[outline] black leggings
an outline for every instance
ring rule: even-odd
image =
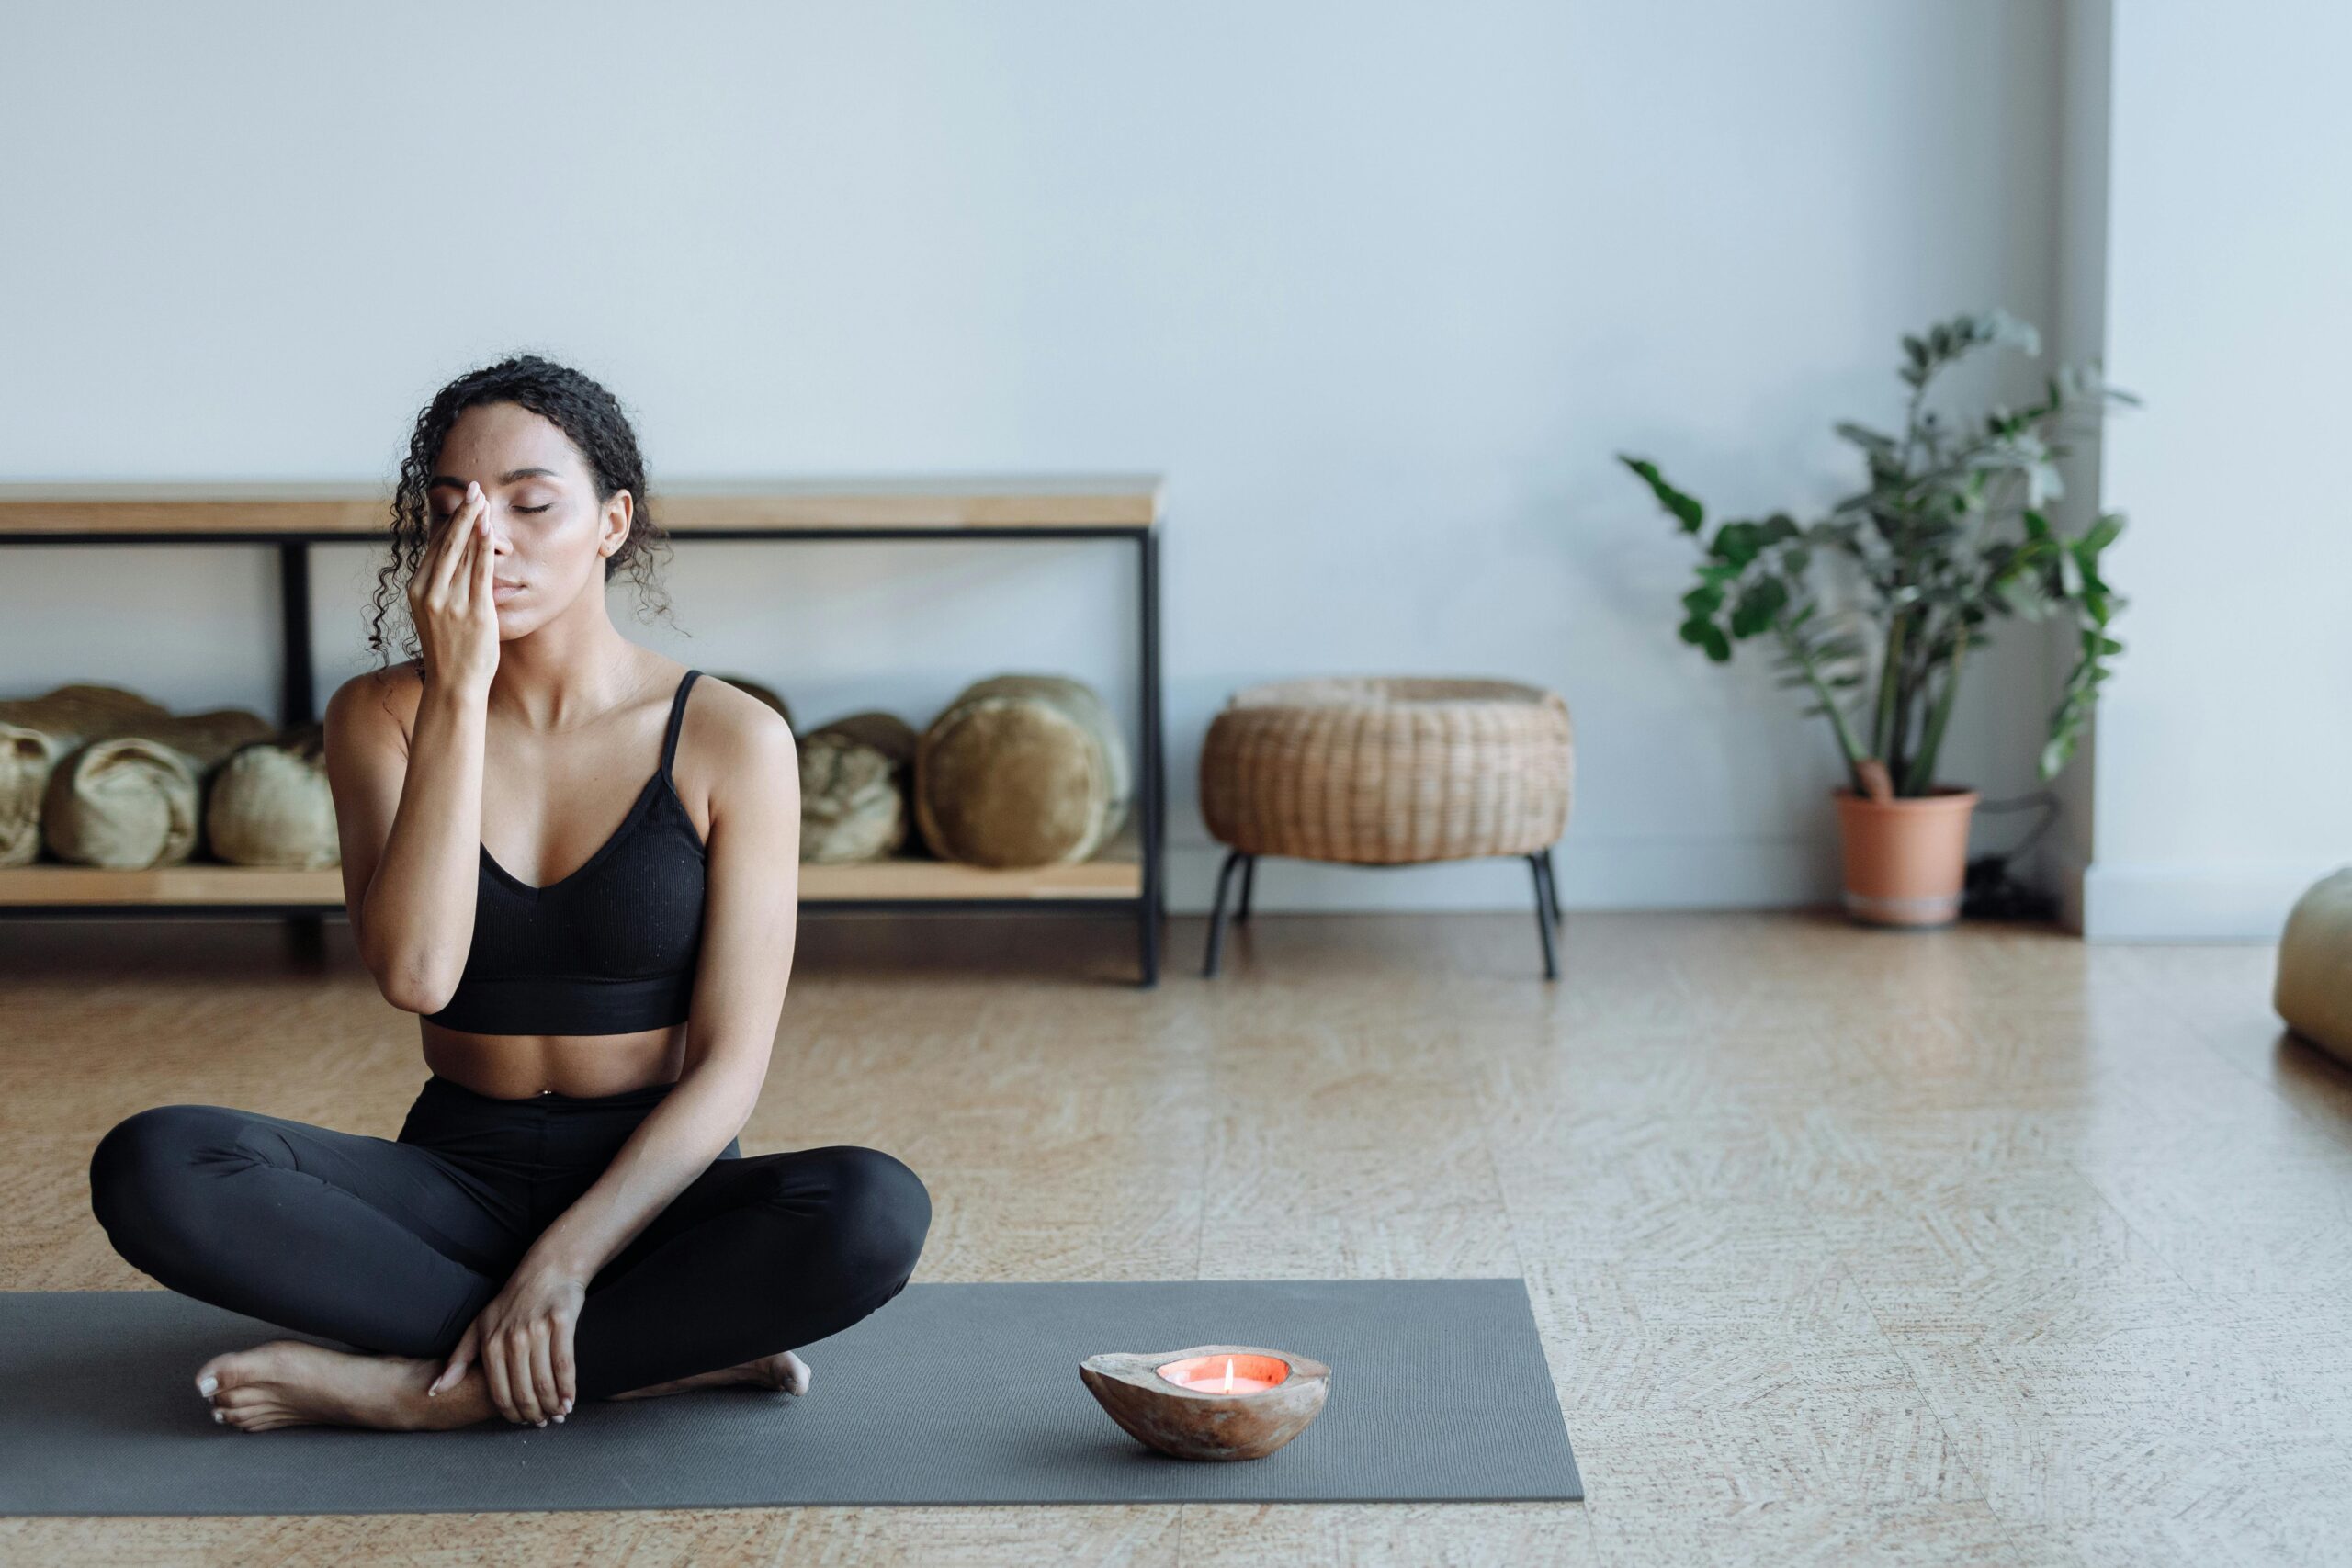
[[[600,1177],[627,1137],[674,1085],[593,1098],[492,1099],[434,1075],[417,1096],[395,1141],[213,1105],[173,1104],[142,1111],[116,1124],[96,1145],[90,1166],[93,1210],[119,1254],[169,1289],[233,1311],[376,1353],[445,1357],[507,1280],[535,1238]],[[573,1336],[579,1398],[594,1399],[798,1348],[853,1325],[894,1297],[909,1280],[927,1233],[932,1210],[925,1185],[898,1158],[867,1147],[838,1145],[744,1157],[733,1142],[592,1280]]]

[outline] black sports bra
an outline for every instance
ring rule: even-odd
[[[678,686],[670,715],[660,764],[616,831],[584,864],[554,884],[536,887],[514,877],[481,845],[476,914],[467,964],[449,1003],[426,1020],[454,1030],[493,1034],[610,1034],[665,1027],[686,1021],[701,943],[706,874],[706,847],[674,786],[672,770],[689,690],[701,671],[689,669]]]

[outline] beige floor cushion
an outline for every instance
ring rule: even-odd
[[[200,714],[142,720],[132,733],[89,742],[65,757],[51,773],[40,809],[43,840],[57,859],[119,870],[177,864],[190,858],[199,839],[199,807],[209,773],[242,744],[273,736],[276,727],[249,710],[221,709]]]
[[[40,857],[42,803],[56,763],[89,740],[117,734],[143,721],[168,718],[170,710],[129,689],[98,683],[75,683],[61,686],[40,697],[0,702],[0,867],[29,864]]]
[[[2293,906],[2281,942],[2274,996],[2275,1010],[2296,1033],[2343,1059],[2352,1062],[2352,867],[2346,867],[2317,883]]]
[[[323,764],[322,726],[312,722],[275,738],[240,746],[217,769],[205,799],[203,831],[212,855],[233,864],[312,869],[340,864],[340,855],[334,800]]]
[[[918,745],[913,792],[918,828],[934,853],[944,859],[994,867],[1021,867],[1088,860],[1124,826],[1132,795],[1132,775],[1125,739],[1097,694],[1080,682],[1055,674],[1004,674],[968,685],[926,728]]]
[[[800,860],[817,863],[846,863],[886,857],[897,852],[907,840],[910,819],[906,797],[910,773],[919,737],[910,723],[887,712],[868,711],[835,720],[798,739],[802,817]]]

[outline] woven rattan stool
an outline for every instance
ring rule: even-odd
[[[1525,858],[1532,869],[1545,978],[1558,977],[1554,931],[1563,921],[1549,852],[1564,830],[1572,799],[1573,734],[1565,700],[1543,689],[1498,680],[1337,676],[1262,683],[1238,691],[1211,722],[1201,758],[1199,799],[1207,828],[1229,850],[1219,874],[1203,976],[1217,974],[1227,886],[1237,867],[1243,874],[1237,923],[1248,919],[1256,860],[1263,854],[1363,865],[1396,865],[1500,855]]]

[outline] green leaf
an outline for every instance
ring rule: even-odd
[[[1764,545],[1763,531],[1758,525],[1747,522],[1727,522],[1719,528],[1710,550],[1711,555],[1736,568],[1744,568],[1755,559]]]
[[[1724,637],[1724,628],[1702,616],[1693,616],[1681,624],[1681,639],[1708,652],[1708,658],[1719,664],[1731,658],[1731,639]]]
[[[1681,602],[1695,620],[1712,617],[1722,606],[1725,590],[1718,583],[1704,583],[1683,595]]]
[[[1767,576],[1755,581],[1742,593],[1734,609],[1731,620],[1731,635],[1737,639],[1751,637],[1769,628],[1791,597],[1786,586],[1779,578]]]
[[[1621,453],[1618,459],[1646,482],[1662,506],[1679,520],[1683,533],[1697,534],[1702,526],[1704,515],[1703,508],[1698,500],[1678,490],[1667,481],[1653,462]]]
[[[1703,649],[1711,660],[1716,662],[1728,661],[1732,652],[1730,642],[1722,628],[1711,620],[1695,616],[1683,624],[1679,631],[1682,640]]]

